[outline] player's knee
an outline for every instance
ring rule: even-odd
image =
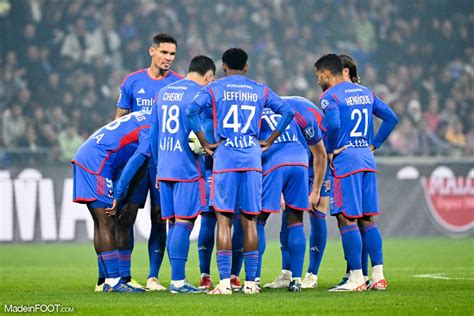
[[[290,208],[287,208],[286,214],[287,218],[287,222],[288,226],[304,222],[303,221],[303,212],[301,211],[294,210]]]
[[[327,197],[321,197],[319,201],[317,206],[317,210],[323,213],[327,213],[329,206],[329,198]]]
[[[261,212],[259,216],[258,214],[257,222],[260,223],[266,224],[266,222],[268,219],[270,215],[270,213],[265,212]]]
[[[338,215],[337,213],[337,218],[338,226],[339,228],[357,223],[357,219],[353,218],[349,218],[344,215],[345,214],[340,213]]]

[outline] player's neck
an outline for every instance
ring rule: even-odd
[[[332,77],[329,81],[329,88],[331,88],[336,85],[340,83],[345,82],[344,77],[342,76],[336,76]]]
[[[203,76],[202,77],[199,73],[193,72],[191,72],[187,74],[186,79],[192,80],[193,81],[198,84],[202,86],[206,85],[206,83]]]
[[[245,71],[243,70],[237,70],[231,69],[227,69],[226,76],[239,75],[245,75]]]
[[[151,65],[147,70],[148,75],[153,79],[162,79],[166,76],[169,71],[170,70],[162,70],[158,68]]]

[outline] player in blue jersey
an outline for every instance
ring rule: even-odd
[[[74,181],[73,198],[74,202],[86,204],[94,220],[94,244],[97,254],[99,269],[99,278],[96,291],[102,287],[105,292],[113,291],[124,292],[142,292],[143,290],[132,287],[120,278],[119,252],[115,235],[115,229],[117,225],[117,218],[108,216],[105,209],[112,205],[114,187],[113,183],[117,175],[117,171],[122,168],[135,151],[142,151],[149,147],[146,135],[150,122],[149,114],[142,112],[137,112],[122,117],[110,123],[98,130],[78,149],[72,162],[74,166]]]
[[[319,84],[323,90],[320,102],[327,119],[327,150],[333,178],[331,184],[333,188],[332,192],[331,215],[337,216],[345,257],[350,269],[348,282],[331,289],[329,291],[359,291],[367,289],[362,270],[362,238],[357,222],[357,218],[368,218],[379,213],[377,191],[376,164],[373,151],[381,146],[395,126],[398,120],[395,114],[386,103],[375,97],[373,93],[365,87],[351,82],[344,81],[342,60],[334,54],[329,54],[321,57],[315,62],[316,74]],[[365,239],[369,255],[373,264],[373,280],[374,288],[385,289],[386,283],[383,273],[382,239],[377,226],[372,222],[365,230]],[[377,134],[373,136],[373,115],[380,117],[383,122]]]
[[[116,118],[131,112],[142,110],[151,112],[155,96],[160,89],[169,84],[182,79],[182,76],[171,70],[171,67],[176,55],[177,41],[171,36],[167,34],[159,34],[153,37],[153,42],[149,50],[151,61],[148,68],[138,70],[127,75],[122,82],[120,97],[117,103]],[[150,290],[167,290],[158,282],[158,276],[164,254],[166,241],[166,222],[161,219],[159,192],[154,186],[156,175],[156,162],[150,159],[149,166],[146,176],[130,198],[127,214],[135,218],[138,209],[144,207],[149,190],[151,201],[151,230],[148,245],[149,260],[150,268],[146,287]],[[133,238],[128,244],[121,257],[129,260],[133,246]],[[123,278],[131,281],[135,285],[140,286],[136,281],[131,279],[129,271]],[[126,232],[119,234],[125,236]],[[130,235],[133,237],[133,230]],[[129,265],[129,261],[124,263]]]
[[[262,259],[266,244],[264,227],[269,215],[280,211],[280,198],[283,193],[285,208],[286,237],[281,240],[282,248],[287,247],[289,254],[289,265],[288,270],[292,272],[292,278],[287,290],[294,292],[301,292],[301,280],[306,243],[303,225],[303,211],[316,210],[320,199],[320,191],[326,171],[327,158],[325,148],[322,141],[323,137],[316,120],[311,110],[316,110],[315,106],[309,100],[298,97],[283,97],[295,112],[295,118],[283,133],[277,139],[271,148],[262,154],[263,180],[262,193],[262,212],[259,216],[257,226],[259,241],[259,268],[256,276],[260,278]],[[269,109],[263,110],[260,139],[266,139],[275,129],[280,117]],[[313,186],[309,188],[308,164],[309,158],[307,150],[308,146],[313,156],[313,169],[315,173]]]
[[[313,288],[317,286],[317,276],[324,252],[327,238],[326,212],[328,208],[330,191],[329,176],[329,171],[326,167],[323,184],[320,188],[320,198],[315,208],[309,208],[309,214],[311,227],[309,241],[309,264],[307,272],[301,284],[301,288]],[[285,210],[282,214],[280,237],[282,260],[282,270],[278,278],[271,283],[265,284],[264,288],[288,288],[293,277],[291,266],[291,257],[288,247],[288,236],[289,232],[286,213]],[[326,124],[324,115],[320,109],[310,101],[301,97],[284,97],[287,101],[296,111],[300,110],[304,116],[304,121],[311,125],[317,125],[321,131],[324,140],[325,138]],[[309,181],[308,186],[311,192],[320,179],[318,175],[315,182],[314,169],[314,165],[322,165],[322,162],[318,163],[315,161],[306,141],[302,138],[301,142],[306,148],[310,158],[309,162],[308,177]],[[282,206],[283,211],[286,208]]]
[[[207,206],[205,194],[204,173],[204,161],[202,156],[197,156],[193,153],[188,145],[188,139],[191,130],[184,112],[189,104],[204,85],[214,80],[215,70],[215,63],[207,56],[196,56],[191,60],[187,77],[161,89],[156,99],[152,114],[150,136],[150,149],[154,158],[157,162],[157,178],[159,182],[162,216],[164,220],[170,220],[167,244],[168,254],[171,264],[172,278],[169,291],[173,293],[193,293],[201,291],[185,281],[185,264],[187,260],[189,248],[189,236],[193,228],[194,221],[203,208]],[[113,202],[115,208],[123,198],[130,181],[146,162],[143,153],[137,152],[127,164],[117,186],[117,200]]]
[[[255,282],[255,275],[258,263],[258,240],[256,228],[256,217],[261,211],[261,154],[271,146],[275,140],[292,120],[294,112],[285,101],[279,97],[265,85],[256,82],[244,76],[248,68],[247,62],[248,54],[240,48],[231,48],[224,52],[222,59],[224,72],[226,77],[216,81],[203,88],[185,112],[188,116],[193,130],[199,139],[204,150],[213,157],[213,177],[210,204],[216,212],[217,220],[217,260],[220,277],[220,283],[208,294],[231,294],[230,276],[232,248],[231,235],[232,216],[237,206],[240,210],[244,239],[244,260],[246,276],[244,287],[244,294],[256,294],[259,290]],[[268,139],[259,143],[258,138],[261,116],[264,106],[283,116],[275,129]],[[213,108],[214,144],[209,143],[202,130],[199,113],[208,108]]]
[[[199,288],[203,290],[210,290],[213,286],[210,273],[211,259],[214,246],[216,220],[216,216],[212,207],[208,206],[201,214],[201,223],[198,240],[198,249],[201,277],[199,283]],[[243,243],[242,228],[240,222],[240,214],[236,214],[233,219],[232,248],[232,253],[231,276],[230,280],[232,290],[236,291],[240,290],[242,286],[240,282],[239,276],[243,263]],[[200,114],[202,124],[204,133],[207,139],[213,139],[214,129],[213,130],[212,109],[208,109]],[[205,155],[206,198],[209,199],[210,192],[210,188],[212,181],[212,157]]]

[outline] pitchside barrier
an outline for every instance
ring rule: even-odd
[[[474,235],[474,159],[462,159],[452,160],[429,158],[378,158],[380,209],[382,213],[377,220],[384,236],[400,237],[439,236],[465,237]],[[93,233],[93,223],[86,206],[72,202],[72,170],[70,165],[47,165],[39,167],[13,167],[0,169],[0,242],[8,243],[21,242],[55,242],[60,241],[69,242],[73,241],[82,242],[92,239]],[[150,230],[149,213],[149,200],[144,210],[140,210],[135,227],[136,240],[146,240]],[[280,227],[280,215],[272,214],[265,230],[270,238],[278,238]],[[334,218],[328,217],[328,230],[331,237],[338,236],[337,225]],[[192,233],[191,239],[196,239],[199,231],[199,218]],[[309,226],[307,215],[305,226],[308,231]]]

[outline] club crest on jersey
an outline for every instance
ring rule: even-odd
[[[326,99],[321,99],[320,102],[321,107],[323,110],[329,105],[329,101]]]
[[[304,129],[305,138],[308,139],[312,139],[314,137],[315,133],[315,131],[313,127],[308,127]]]

